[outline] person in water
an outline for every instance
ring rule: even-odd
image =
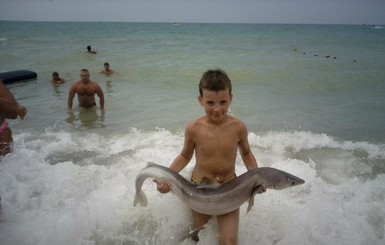
[[[52,78],[51,82],[54,84],[62,84],[66,81],[62,78],[60,78],[58,72],[56,72],[56,71],[52,73]]]
[[[104,71],[103,69],[100,73],[102,74],[109,75],[113,73],[114,73],[114,71],[110,69],[110,66],[108,62],[105,62],[104,65]]]
[[[71,110],[73,105],[73,99],[76,93],[78,98],[79,106],[88,108],[96,106],[95,98],[95,94],[99,96],[100,109],[104,110],[104,94],[102,90],[98,84],[90,80],[90,75],[88,69],[82,69],[80,72],[80,80],[74,83],[71,87],[68,94],[68,101],[67,99],[68,110]]]
[[[228,115],[228,110],[233,98],[231,81],[225,72],[221,70],[208,70],[203,75],[199,84],[199,92],[198,101],[205,111],[205,115],[190,122],[185,129],[184,144],[181,152],[171,164],[169,168],[178,173],[190,162],[195,152],[196,162],[192,172],[191,181],[198,185],[204,178],[219,183],[224,183],[231,180],[236,177],[235,172],[235,164],[238,148],[243,162],[248,170],[254,169],[258,167],[257,162],[249,146],[247,129],[244,123],[240,120],[232,116]],[[229,213],[216,216],[218,228],[218,242],[220,245],[227,244],[238,244],[239,208]],[[194,224],[192,237],[195,241],[199,240],[197,234],[209,220],[212,216],[196,212],[192,210]],[[161,182],[154,179],[157,185],[158,192],[165,193],[171,191],[171,185],[167,182]],[[265,192],[266,188],[260,191]]]
[[[18,103],[10,91],[6,87],[0,79],[0,156],[4,156],[12,151],[13,138],[11,129],[8,126],[6,119],[15,119],[19,116],[23,120],[27,113],[26,108]]]
[[[97,52],[92,50],[91,46],[89,44],[87,47],[87,52],[86,50],[87,53],[96,54]]]

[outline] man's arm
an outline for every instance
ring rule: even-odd
[[[1,80],[0,83],[0,112],[1,117],[13,119],[16,119],[18,115],[17,112],[17,105],[16,101],[13,96],[9,91]]]
[[[23,119],[27,112],[26,108],[18,103],[12,94],[6,87],[3,83],[4,82],[0,81],[0,109],[2,116],[6,118],[15,119],[16,119],[19,115],[21,119]]]
[[[68,111],[69,110],[71,110],[73,105],[73,99],[76,93],[76,90],[75,85],[72,85],[70,90],[69,91],[67,102]]]
[[[103,110],[104,108],[104,94],[102,90],[99,85],[97,85],[97,89],[96,92],[99,98],[100,108],[101,109]]]

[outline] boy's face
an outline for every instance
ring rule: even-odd
[[[219,91],[218,92],[205,89],[203,89],[202,94],[202,96],[199,96],[198,99],[201,106],[204,107],[206,114],[210,120],[214,121],[215,122],[219,122],[225,119],[230,105],[232,100],[232,95],[230,94],[228,89]]]

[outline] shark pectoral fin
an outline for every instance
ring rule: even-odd
[[[145,194],[141,189],[138,193],[137,191],[135,197],[134,201],[134,205],[135,207],[138,203],[142,206],[147,206],[148,202],[147,198]]]
[[[248,202],[249,204],[248,203],[247,214],[250,211],[254,204],[254,198],[256,194],[262,194],[266,189],[264,185],[260,185],[256,187],[251,194]]]
[[[254,204],[254,195],[252,195],[249,200],[248,202],[248,206],[246,214],[247,213],[250,211]]]

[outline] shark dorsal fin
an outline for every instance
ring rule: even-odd
[[[197,188],[201,189],[206,188],[216,188],[220,186],[220,184],[216,182],[211,181],[211,180],[206,177],[204,177],[199,185],[197,185]]]
[[[153,162],[148,162],[147,164],[147,168],[149,166],[153,166],[158,165]]]

